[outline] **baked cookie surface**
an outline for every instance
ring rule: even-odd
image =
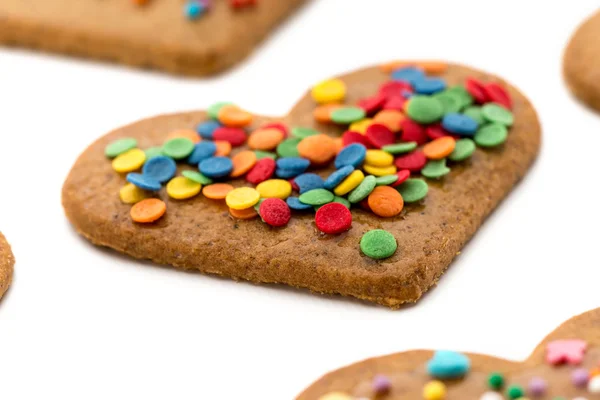
[[[580,25],[573,35],[564,53],[563,68],[564,77],[569,88],[574,95],[585,104],[596,110],[600,111],[600,81],[598,78],[598,70],[600,70],[600,45],[597,40],[600,35],[600,12],[597,12]]]
[[[478,354],[462,354],[450,352],[439,352],[435,358],[432,351],[419,350],[400,353],[365,360],[329,373],[317,381],[298,396],[296,400],[356,400],[371,399],[386,400],[409,399],[441,399],[450,400],[469,399],[494,400],[524,398],[563,399],[600,399],[600,308],[573,318],[562,325],[544,339],[524,362],[515,362]],[[446,378],[439,376],[453,374],[455,378]]]
[[[77,160],[63,186],[62,200],[67,217],[78,232],[95,244],[108,247],[137,258],[148,259],[161,264],[260,283],[280,283],[321,293],[347,295],[393,307],[418,300],[440,277],[463,246],[475,233],[483,221],[525,174],[537,154],[540,144],[540,127],[534,108],[520,92],[495,76],[460,65],[449,65],[441,75],[450,85],[461,84],[468,77],[505,85],[513,100],[514,123],[504,144],[491,149],[477,149],[469,160],[453,165],[449,174],[438,180],[429,180],[429,192],[423,201],[406,205],[398,216],[382,218],[358,207],[352,207],[352,229],[336,235],[324,235],[315,227],[315,216],[311,213],[295,213],[285,228],[273,228],[256,219],[247,221],[232,218],[225,204],[200,195],[184,201],[171,199],[162,188],[156,195],[166,203],[167,213],[153,224],[134,223],[130,216],[131,205],[121,203],[118,192],[126,183],[126,176],[115,172],[105,154],[106,146],[117,139],[134,138],[141,149],[160,146],[171,131],[194,128],[208,117],[203,111],[158,116],[117,129],[92,144]],[[345,129],[336,125],[317,123],[312,115],[316,104],[308,92],[286,117],[278,118],[254,116],[249,132],[273,121],[290,126],[310,127],[333,137],[339,137]],[[374,66],[339,77],[346,87],[345,104],[353,104],[377,91],[378,87],[389,80],[389,74]],[[373,229],[387,230],[397,241],[397,251],[389,258],[375,260],[362,254],[359,247],[362,235]],[[326,176],[333,171],[332,165],[315,171]],[[244,179],[230,181],[234,186],[249,186]]]
[[[13,270],[15,261],[11,248],[6,239],[2,233],[0,233],[0,297],[2,297],[9,287],[12,281]]]
[[[35,7],[23,0],[3,0],[0,4],[0,43],[31,48],[46,51],[112,61],[136,67],[151,67],[178,74],[198,76],[215,74],[234,65],[249,55],[256,46],[305,0],[261,0],[257,5],[238,10],[232,8],[229,1],[214,1],[210,10],[197,20],[190,21],[184,17],[184,2],[177,0],[152,0],[143,6],[137,6],[131,0],[90,0],[86,1],[48,0],[36,2]]]

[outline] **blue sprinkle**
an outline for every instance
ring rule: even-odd
[[[293,178],[301,174],[303,171],[284,169],[276,168],[275,175],[279,178],[288,179]]]
[[[446,83],[443,79],[437,78],[425,78],[415,82],[413,86],[416,93],[421,94],[425,94],[430,95],[442,91],[446,88]]]
[[[354,171],[354,166],[348,165],[339,169],[334,172],[325,180],[324,187],[325,189],[332,190],[336,187],[348,176]]]
[[[176,174],[177,168],[175,161],[171,158],[166,156],[156,156],[146,161],[142,169],[142,174],[146,177],[159,181],[161,183],[165,182],[169,180]]]
[[[211,157],[216,153],[217,149],[216,145],[212,142],[208,141],[203,141],[196,144],[193,151],[186,161],[190,164],[195,165],[200,163],[201,161]]]
[[[225,157],[212,157],[201,161],[199,165],[199,171],[209,178],[219,178],[227,176],[232,172],[233,168],[233,163],[229,158]]]
[[[448,113],[443,117],[442,124],[443,128],[452,133],[468,136],[473,136],[476,132],[478,127],[478,123],[472,118],[466,115],[458,113]]]
[[[280,158],[276,161],[277,169],[292,170],[297,171],[296,175],[303,173],[310,165],[310,161],[307,159],[299,157],[285,157],[284,158]]]
[[[409,83],[414,87],[415,83],[425,78],[425,73],[421,69],[413,67],[403,67],[405,68],[398,69],[392,72],[391,76],[393,80],[400,81],[404,81]]]
[[[191,20],[197,19],[198,18],[202,15],[205,10],[205,6],[203,4],[196,0],[189,0],[184,6],[184,13],[187,18]]]
[[[319,175],[312,173],[305,173],[298,176],[293,181],[298,185],[299,189],[299,193],[302,194],[308,191],[315,189],[320,189],[324,187],[324,181]]]
[[[204,139],[212,140],[213,138],[214,131],[222,126],[218,121],[211,120],[200,123],[196,128],[196,130],[200,136]]]
[[[336,169],[339,169],[345,166],[351,165],[355,168],[361,165],[365,158],[366,154],[366,148],[364,145],[357,143],[352,143],[341,150],[340,152],[336,157],[334,164]]]
[[[454,379],[463,377],[470,370],[470,361],[468,357],[460,353],[451,351],[436,351],[432,359],[429,360],[427,364],[427,370],[428,374],[435,378],[442,379]]]
[[[126,178],[127,181],[140,188],[146,190],[153,191],[157,191],[161,189],[161,183],[157,180],[139,173],[129,173]]]
[[[303,203],[299,201],[298,197],[288,197],[286,200],[287,205],[293,210],[300,211],[312,210],[313,206],[306,204]]]

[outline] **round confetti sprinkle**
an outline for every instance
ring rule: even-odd
[[[330,137],[324,134],[318,134],[305,138],[298,144],[297,148],[300,156],[308,160],[315,165],[320,165],[328,163],[336,154],[336,149],[334,140]]]
[[[478,126],[477,122],[469,116],[463,114],[455,113],[450,113],[443,116],[442,124],[443,128],[449,132],[454,133],[460,135],[469,136],[473,136],[477,130]]]
[[[366,148],[364,145],[357,143],[353,143],[343,148],[341,152],[336,156],[334,164],[336,169],[339,169],[346,166],[351,166],[356,168],[362,164],[366,156]]]
[[[280,179],[271,179],[263,182],[257,185],[256,189],[260,194],[261,198],[274,198],[285,199],[291,195],[292,189],[290,182]]]
[[[471,139],[467,138],[456,140],[454,151],[447,157],[452,161],[456,161],[456,162],[465,160],[471,157],[476,148],[475,142]]]
[[[382,148],[383,146],[390,145],[395,143],[395,134],[388,128],[384,125],[380,124],[371,124],[367,129],[365,135],[369,141],[374,147],[378,148]]]
[[[188,164],[197,165],[202,161],[209,158],[214,156],[216,154],[217,148],[214,142],[208,141],[202,141],[204,142],[197,143],[194,147],[193,151],[189,156],[187,160]]]
[[[260,200],[260,195],[258,191],[252,188],[246,187],[241,187],[233,190],[228,193],[225,199],[228,207],[235,210],[241,210],[249,208],[254,206]]]
[[[233,163],[229,158],[225,157],[211,157],[200,162],[199,167],[200,172],[206,176],[210,178],[221,178],[229,175],[233,169]]]
[[[246,132],[242,129],[237,127],[226,127],[217,128],[214,132],[213,137],[214,140],[224,141],[230,143],[234,147],[241,146],[246,142],[247,138]]]
[[[486,120],[490,122],[497,123],[507,126],[511,126],[514,122],[514,118],[512,112],[508,110],[502,106],[494,103],[488,103],[483,106],[481,110],[483,116]]]
[[[362,134],[358,132],[349,130],[345,132],[342,136],[342,140],[343,146],[347,146],[354,143],[362,144],[364,146],[368,149],[373,147],[369,140]]]
[[[431,179],[435,179],[440,178],[446,175],[450,172],[450,168],[446,167],[446,162],[445,158],[440,160],[434,160],[428,161],[425,167],[421,170],[421,174],[426,177]]]
[[[416,93],[429,95],[437,93],[442,91],[446,88],[446,84],[444,80],[440,78],[424,78],[415,82],[413,86]]]
[[[337,170],[330,175],[325,181],[323,186],[325,189],[332,190],[337,186],[347,177],[354,171],[354,167],[350,165],[337,169]]]
[[[202,185],[208,185],[213,183],[212,179],[209,178],[199,172],[195,171],[186,170],[182,172],[183,176],[189,179]]]
[[[361,134],[365,134],[367,129],[373,122],[373,120],[369,118],[365,118],[361,120],[353,123],[349,126],[349,131],[352,131],[357,132]]]
[[[407,142],[416,142],[418,146],[425,144],[428,140],[424,127],[417,123],[409,119],[402,120],[402,141]]]
[[[224,183],[216,183],[214,184],[208,185],[203,188],[202,192],[204,196],[210,199],[217,200],[221,200],[225,199],[228,193],[235,189],[232,185]]]
[[[126,185],[121,188],[119,193],[120,199],[123,203],[128,204],[134,204],[146,198],[146,193],[141,189],[131,183],[127,183]]]
[[[297,147],[301,140],[302,139],[296,138],[290,138],[283,141],[277,146],[276,150],[277,154],[281,157],[298,157],[299,153]]]
[[[393,156],[389,153],[382,150],[376,150],[372,149],[366,151],[365,163],[374,166],[378,167],[382,167],[391,166],[394,160]]]
[[[463,111],[464,115],[468,116],[477,122],[478,126],[484,125],[486,121],[483,116],[482,109],[482,107],[478,106],[471,106],[467,108]]]
[[[258,150],[272,150],[276,148],[284,138],[284,134],[281,130],[274,128],[268,128],[266,129],[260,129],[252,133],[248,138],[248,145],[251,149]]]
[[[275,227],[279,227],[283,226],[287,224],[291,218],[291,211],[286,202],[278,198],[266,198],[260,205],[259,213],[264,222],[270,225]]]
[[[150,177],[148,177],[142,174],[136,173],[129,173],[126,178],[127,181],[140,188],[145,190],[152,191],[156,191],[160,190],[162,186],[160,182]]]
[[[451,113],[455,113],[460,111],[461,107],[460,102],[456,95],[449,91],[443,91],[435,94],[435,98],[443,104],[444,114]]]
[[[162,147],[161,147],[155,146],[157,147],[152,147],[145,150],[144,149],[146,156],[146,160],[150,160],[150,159],[158,156],[162,156]]]
[[[402,121],[406,118],[402,112],[394,110],[382,110],[376,114],[373,118],[372,122],[374,123],[381,124],[385,126],[389,129],[394,132],[398,132],[401,128]]]
[[[310,161],[304,158],[300,157],[284,157],[286,158],[281,158],[276,161],[277,168],[285,170],[293,171],[297,171],[298,174],[300,174],[306,170],[310,166]]]
[[[465,82],[465,88],[472,97],[476,103],[481,104],[488,102],[489,98],[482,83],[477,80],[473,78],[467,78]]]
[[[424,167],[427,162],[427,158],[425,156],[422,151],[417,151],[404,155],[395,159],[395,164],[398,169],[406,169],[412,172],[418,172]]]
[[[167,181],[171,179],[175,175],[177,170],[177,166],[174,160],[169,157],[163,156],[157,156],[147,161],[144,165],[142,169],[142,174],[158,181],[162,183]]]
[[[456,141],[451,137],[445,136],[447,137],[441,137],[430,142],[426,144],[423,148],[423,152],[426,157],[431,160],[440,160],[445,158],[449,156],[454,150],[456,145]]]
[[[498,103],[503,106],[508,110],[512,109],[512,100],[509,94],[504,87],[496,83],[492,82],[484,85],[484,90],[486,94],[488,99],[492,102]]]
[[[334,190],[335,195],[342,196],[348,193],[357,187],[364,179],[364,173],[360,170],[355,170],[337,186]]]
[[[404,183],[398,186],[397,189],[400,193],[405,203],[412,203],[417,202],[425,198],[428,192],[428,185],[424,180],[420,179],[407,179]]]
[[[402,211],[404,203],[403,198],[397,190],[388,186],[379,186],[374,189],[368,197],[368,205],[372,212],[381,217],[393,217],[397,215]]]
[[[302,203],[312,205],[321,205],[326,204],[332,202],[334,198],[334,194],[329,191],[325,189],[314,189],[300,195],[299,199]]]
[[[447,89],[447,93],[451,94],[458,101],[460,109],[473,105],[474,100],[473,98],[465,88],[465,87],[461,85],[457,85]]]
[[[277,158],[277,154],[271,152],[256,150],[254,151],[257,160],[260,160],[264,158],[269,158],[273,160],[274,160]]]
[[[348,209],[352,208],[351,207],[351,203],[346,199],[342,197],[338,196],[334,196],[334,198],[333,202],[338,203],[343,205]]]
[[[208,115],[211,119],[216,120],[218,119],[218,115],[221,109],[226,106],[233,105],[233,103],[229,102],[219,102],[210,106],[207,110]]]
[[[517,385],[513,385],[509,386],[506,392],[506,396],[511,400],[515,400],[520,398],[524,396],[526,394],[525,393],[522,387]]]
[[[441,102],[437,98],[418,95],[410,99],[407,111],[409,117],[413,120],[420,123],[427,124],[433,123],[439,121],[442,117],[444,112],[444,108]]]
[[[112,163],[112,167],[116,172],[123,173],[131,172],[137,170],[142,167],[146,159],[146,154],[142,150],[135,148],[121,154],[114,159]]]
[[[224,157],[229,155],[231,151],[232,147],[230,143],[226,141],[215,140],[214,143],[216,145],[217,149],[215,155],[216,156],[222,156]]]
[[[174,199],[181,200],[190,198],[195,196],[200,192],[202,185],[183,176],[179,176],[174,178],[170,180],[166,186],[166,190],[169,196]]]
[[[326,124],[332,122],[331,117],[331,113],[335,110],[341,108],[342,106],[338,104],[323,104],[325,105],[320,105],[314,109],[313,113],[314,119],[318,122]]]
[[[315,217],[315,222],[318,229],[322,232],[328,234],[337,234],[349,230],[352,224],[352,216],[350,211],[345,205],[335,202],[331,202],[320,207],[317,211]]]
[[[391,79],[398,81],[404,81],[408,83],[413,86],[418,82],[425,78],[425,74],[423,70],[417,67],[407,66],[394,70],[391,75]]]
[[[417,147],[417,143],[415,142],[407,142],[403,143],[400,143],[388,145],[382,147],[382,150],[389,153],[394,155],[399,154],[407,153],[412,151],[416,149]]]
[[[397,168],[393,165],[386,167],[376,167],[366,164],[363,167],[364,171],[369,174],[374,176],[379,177],[392,174],[396,174]]]
[[[334,110],[331,114],[331,118],[334,123],[339,124],[343,124],[347,125],[365,118],[366,114],[362,108],[349,106],[350,107],[344,107]]]
[[[314,100],[319,104],[333,103],[340,102],[345,99],[346,93],[346,85],[342,80],[338,79],[330,79],[321,82],[313,87],[311,93]]]
[[[498,373],[491,373],[488,377],[487,381],[488,385],[491,389],[498,390],[502,389],[504,385],[504,377],[502,374]]]
[[[271,178],[275,171],[276,167],[276,163],[273,159],[265,158],[258,161],[246,176],[246,180],[251,183],[256,185]]]
[[[494,147],[504,143],[506,141],[508,134],[507,128],[503,125],[496,123],[491,123],[481,127],[476,133],[474,138],[475,142],[478,146],[485,147]]]
[[[231,216],[237,219],[246,220],[254,218],[258,216],[258,212],[256,211],[254,207],[251,207],[243,210],[236,210],[231,208],[230,207],[229,212]]]
[[[319,175],[312,173],[305,173],[296,177],[294,180],[299,189],[299,193],[302,194],[308,191],[315,189],[319,189],[324,188],[324,181]]]
[[[395,174],[390,174],[392,175],[387,175],[381,176],[376,178],[376,186],[387,186],[397,182],[398,178],[399,177]]]
[[[318,135],[319,133],[318,131],[312,128],[308,127],[293,127],[291,131],[291,135],[295,138],[300,139],[304,139],[311,136]]]
[[[165,143],[162,150],[165,155],[174,159],[179,160],[189,156],[193,152],[195,145],[192,141],[186,138],[176,138],[170,140]]]
[[[289,197],[285,200],[288,205],[292,210],[301,211],[312,210],[314,206],[300,202],[299,198],[295,197]]]
[[[124,153],[137,147],[137,140],[133,138],[123,138],[112,142],[106,146],[105,151],[105,155],[109,158],[113,158],[118,156]]]
[[[349,194],[348,199],[351,203],[358,203],[364,199],[375,189],[376,185],[376,179],[373,175],[369,175],[363,179],[361,183]]]
[[[397,180],[393,183],[391,185],[392,187],[396,187],[400,185],[406,181],[410,176],[410,171],[406,170],[401,170],[396,173]]]
[[[234,105],[224,105],[218,112],[218,119],[221,123],[227,127],[240,128],[244,127],[248,125],[252,122],[253,118],[252,114],[249,113]],[[215,139],[217,134],[218,130],[215,133]]]
[[[222,126],[218,121],[210,120],[201,123],[197,125],[196,130],[199,135],[204,139],[212,140],[213,138],[214,131]]]
[[[201,139],[195,130],[191,129],[180,129],[170,132],[167,136],[166,141],[177,138],[187,138],[195,144],[199,142],[200,142]]]
[[[396,240],[392,234],[384,230],[378,229],[377,229],[366,232],[361,239],[360,244],[361,251],[367,256],[374,259],[382,259],[390,257],[396,252],[397,246]]]
[[[251,170],[257,162],[255,153],[252,151],[246,150],[238,153],[231,158],[233,165],[233,169],[230,175],[233,178],[241,177]]]
[[[153,198],[148,198],[140,201],[133,206],[130,211],[130,215],[133,221],[140,223],[151,223],[161,218],[165,214],[166,210],[166,204],[159,199]]]

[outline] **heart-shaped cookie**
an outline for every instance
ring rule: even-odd
[[[245,1],[179,0],[91,0],[87,1],[47,0],[36,2],[35,6],[23,0],[1,0],[0,5],[0,43],[20,46],[59,53],[112,61],[138,67],[151,67],[178,74],[199,76],[217,73],[234,65],[249,55],[257,45],[305,0],[262,0],[252,7],[241,10],[234,5]],[[200,18],[189,20],[184,16],[199,16],[201,4],[212,3]]]
[[[450,65],[437,71],[449,86],[462,84],[469,78],[506,88],[511,97],[514,120],[505,144],[492,148],[475,150],[470,159],[450,164],[452,172],[439,179],[428,179],[429,193],[423,201],[409,204],[409,195],[404,192],[404,207],[400,215],[384,218],[358,206],[358,201],[353,205],[351,230],[344,226],[347,216],[332,212],[326,226],[310,212],[294,212],[286,227],[273,228],[256,219],[244,220],[232,217],[223,201],[211,200],[202,195],[184,201],[171,199],[162,188],[157,195],[166,203],[166,215],[150,225],[134,223],[130,215],[132,207],[121,202],[118,193],[127,180],[126,175],[116,173],[105,153],[108,145],[119,139],[132,138],[142,150],[162,145],[171,131],[194,128],[209,117],[202,111],[159,116],[117,129],[92,144],[76,161],[63,187],[63,205],[67,216],[77,231],[96,244],[109,247],[137,258],[149,259],[157,263],[261,283],[281,283],[318,292],[352,296],[392,307],[418,300],[441,276],[452,260],[477,230],[483,221],[524,175],[536,156],[540,143],[540,127],[534,108],[519,91],[494,76],[461,65]],[[326,90],[315,94],[322,96],[345,92],[345,104],[364,104],[391,78],[388,70],[372,67],[341,76]],[[313,114],[316,104],[312,93],[306,94],[287,116],[280,118],[254,116],[248,131],[254,131],[268,123],[281,123],[288,127],[307,127],[338,139],[347,126],[316,122]],[[448,133],[438,125],[432,125],[438,136],[445,136],[428,154],[440,154],[447,150]],[[383,198],[384,209],[398,211],[398,201],[378,192],[377,202]],[[350,193],[349,200],[361,200],[372,188],[365,184]],[[387,140],[390,132],[378,123],[372,141]],[[298,160],[289,159],[281,163],[277,173],[288,173]],[[334,170],[331,162],[313,169],[327,178]],[[252,200],[255,191],[249,190],[236,198],[237,204]],[[285,218],[285,213],[276,212],[277,204],[271,204],[269,218]],[[226,162],[222,159],[210,165],[210,172],[215,175]],[[118,163],[118,169],[144,155],[137,149],[126,163]],[[341,221],[342,233],[326,235],[319,231],[334,230]],[[364,240],[365,232],[382,229],[390,234],[373,234]],[[230,181],[234,186],[251,186],[245,179]],[[195,187],[177,182],[180,194]],[[322,201],[318,192],[306,202],[317,204]],[[438,85],[438,80],[432,78],[423,84],[428,88]],[[151,208],[162,203],[156,200],[150,209],[158,215],[165,209]],[[246,120],[247,114],[237,113],[234,120]],[[398,136],[405,138],[408,132],[391,134],[391,140]],[[169,155],[180,151],[176,146],[169,146]],[[349,150],[343,157],[346,162],[354,156]],[[363,252],[375,258],[393,256],[378,261],[366,256]],[[426,116],[429,108],[417,109]],[[373,155],[373,165],[382,161]],[[301,136],[310,130],[300,129]],[[242,145],[234,151],[248,149]]]
[[[589,106],[600,111],[600,82],[598,78],[597,73],[600,67],[600,45],[597,38],[600,34],[600,12],[597,12],[584,22],[576,31],[573,35],[565,51],[563,63],[563,71],[566,82],[569,88],[576,97]]]
[[[573,318],[562,325],[544,339],[525,362],[515,362],[483,355],[417,350],[369,359],[343,368],[325,375],[298,396],[297,400],[354,400],[365,399],[390,400],[403,399],[454,400],[471,399],[491,400],[514,399],[600,399],[600,308]],[[460,373],[453,378],[443,374],[450,371]]]
[[[1,232],[0,234],[0,299],[4,294],[10,285],[11,284],[15,259],[10,246]]]

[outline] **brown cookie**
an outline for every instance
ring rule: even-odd
[[[0,233],[0,299],[4,294],[10,285],[12,281],[13,269],[15,261],[11,248],[2,233]]]
[[[137,6],[132,0],[91,0],[87,1],[47,0],[36,2],[35,7],[23,0],[3,0],[0,4],[0,43],[66,54],[119,62],[130,66],[155,68],[178,74],[198,76],[214,74],[233,66],[249,55],[256,46],[305,0],[259,0],[257,5],[234,11],[229,1],[215,1],[210,11],[193,22],[185,18],[183,10],[184,0],[152,0],[143,6]]]
[[[445,400],[466,399],[495,400],[515,398],[505,394],[512,388],[518,387],[525,391],[519,398],[570,399],[600,399],[600,308],[573,318],[559,327],[542,341],[530,356],[524,362],[515,362],[478,354],[467,354],[471,369],[462,378],[446,379],[431,377],[427,365],[434,355],[432,351],[419,350],[400,353],[365,360],[330,373],[321,378],[298,396],[296,400],[350,400],[367,399],[388,400],[429,398],[423,394],[426,385],[435,379],[442,382],[446,390]],[[497,388],[490,387],[489,378],[492,373],[503,375],[504,384]],[[390,390],[375,397],[375,391],[384,392],[386,387]],[[545,387],[544,394],[534,394]]]
[[[264,224],[258,219],[246,221],[232,219],[225,204],[200,196],[184,201],[169,199],[163,188],[158,194],[167,204],[167,214],[152,225],[132,223],[129,206],[119,201],[119,190],[127,180],[114,171],[104,153],[105,147],[116,139],[134,137],[142,149],[161,145],[170,131],[183,128],[193,128],[207,117],[203,111],[159,116],[117,129],[92,144],[77,160],[64,184],[62,200],[66,215],[77,231],[95,244],[109,247],[132,256],[183,269],[188,269],[261,283],[282,283],[316,292],[352,296],[395,308],[406,302],[415,302],[438,280],[456,255],[477,230],[484,220],[525,174],[537,154],[540,144],[540,127],[534,108],[518,90],[505,84],[513,98],[515,120],[505,144],[490,150],[477,149],[469,161],[453,165],[451,173],[440,180],[429,180],[429,193],[422,203],[407,204],[401,214],[392,218],[382,218],[356,207],[352,209],[353,223],[350,230],[341,234],[325,236],[316,230],[313,213],[294,214],[287,227],[275,229]],[[314,100],[307,93],[286,117],[255,117],[250,131],[268,122],[280,121],[290,126],[313,127],[331,136],[339,136],[344,130],[334,125],[316,123],[313,118]],[[376,92],[380,85],[390,79],[380,68],[367,68],[339,77],[347,86],[346,104],[352,104]],[[359,243],[366,231],[383,228],[393,234],[398,244],[396,254],[378,262],[361,254]],[[464,66],[450,65],[442,75],[450,85],[462,84],[469,75],[488,82],[503,82],[499,78]],[[249,185],[245,180],[232,181],[233,186]],[[332,172],[330,168],[317,171],[325,176]]]
[[[600,111],[600,81],[598,78],[598,71],[600,68],[600,43],[597,42],[600,35],[600,11],[585,21],[577,30],[572,37],[565,51],[563,63],[563,71],[566,82],[569,88],[576,97],[589,106]]]

